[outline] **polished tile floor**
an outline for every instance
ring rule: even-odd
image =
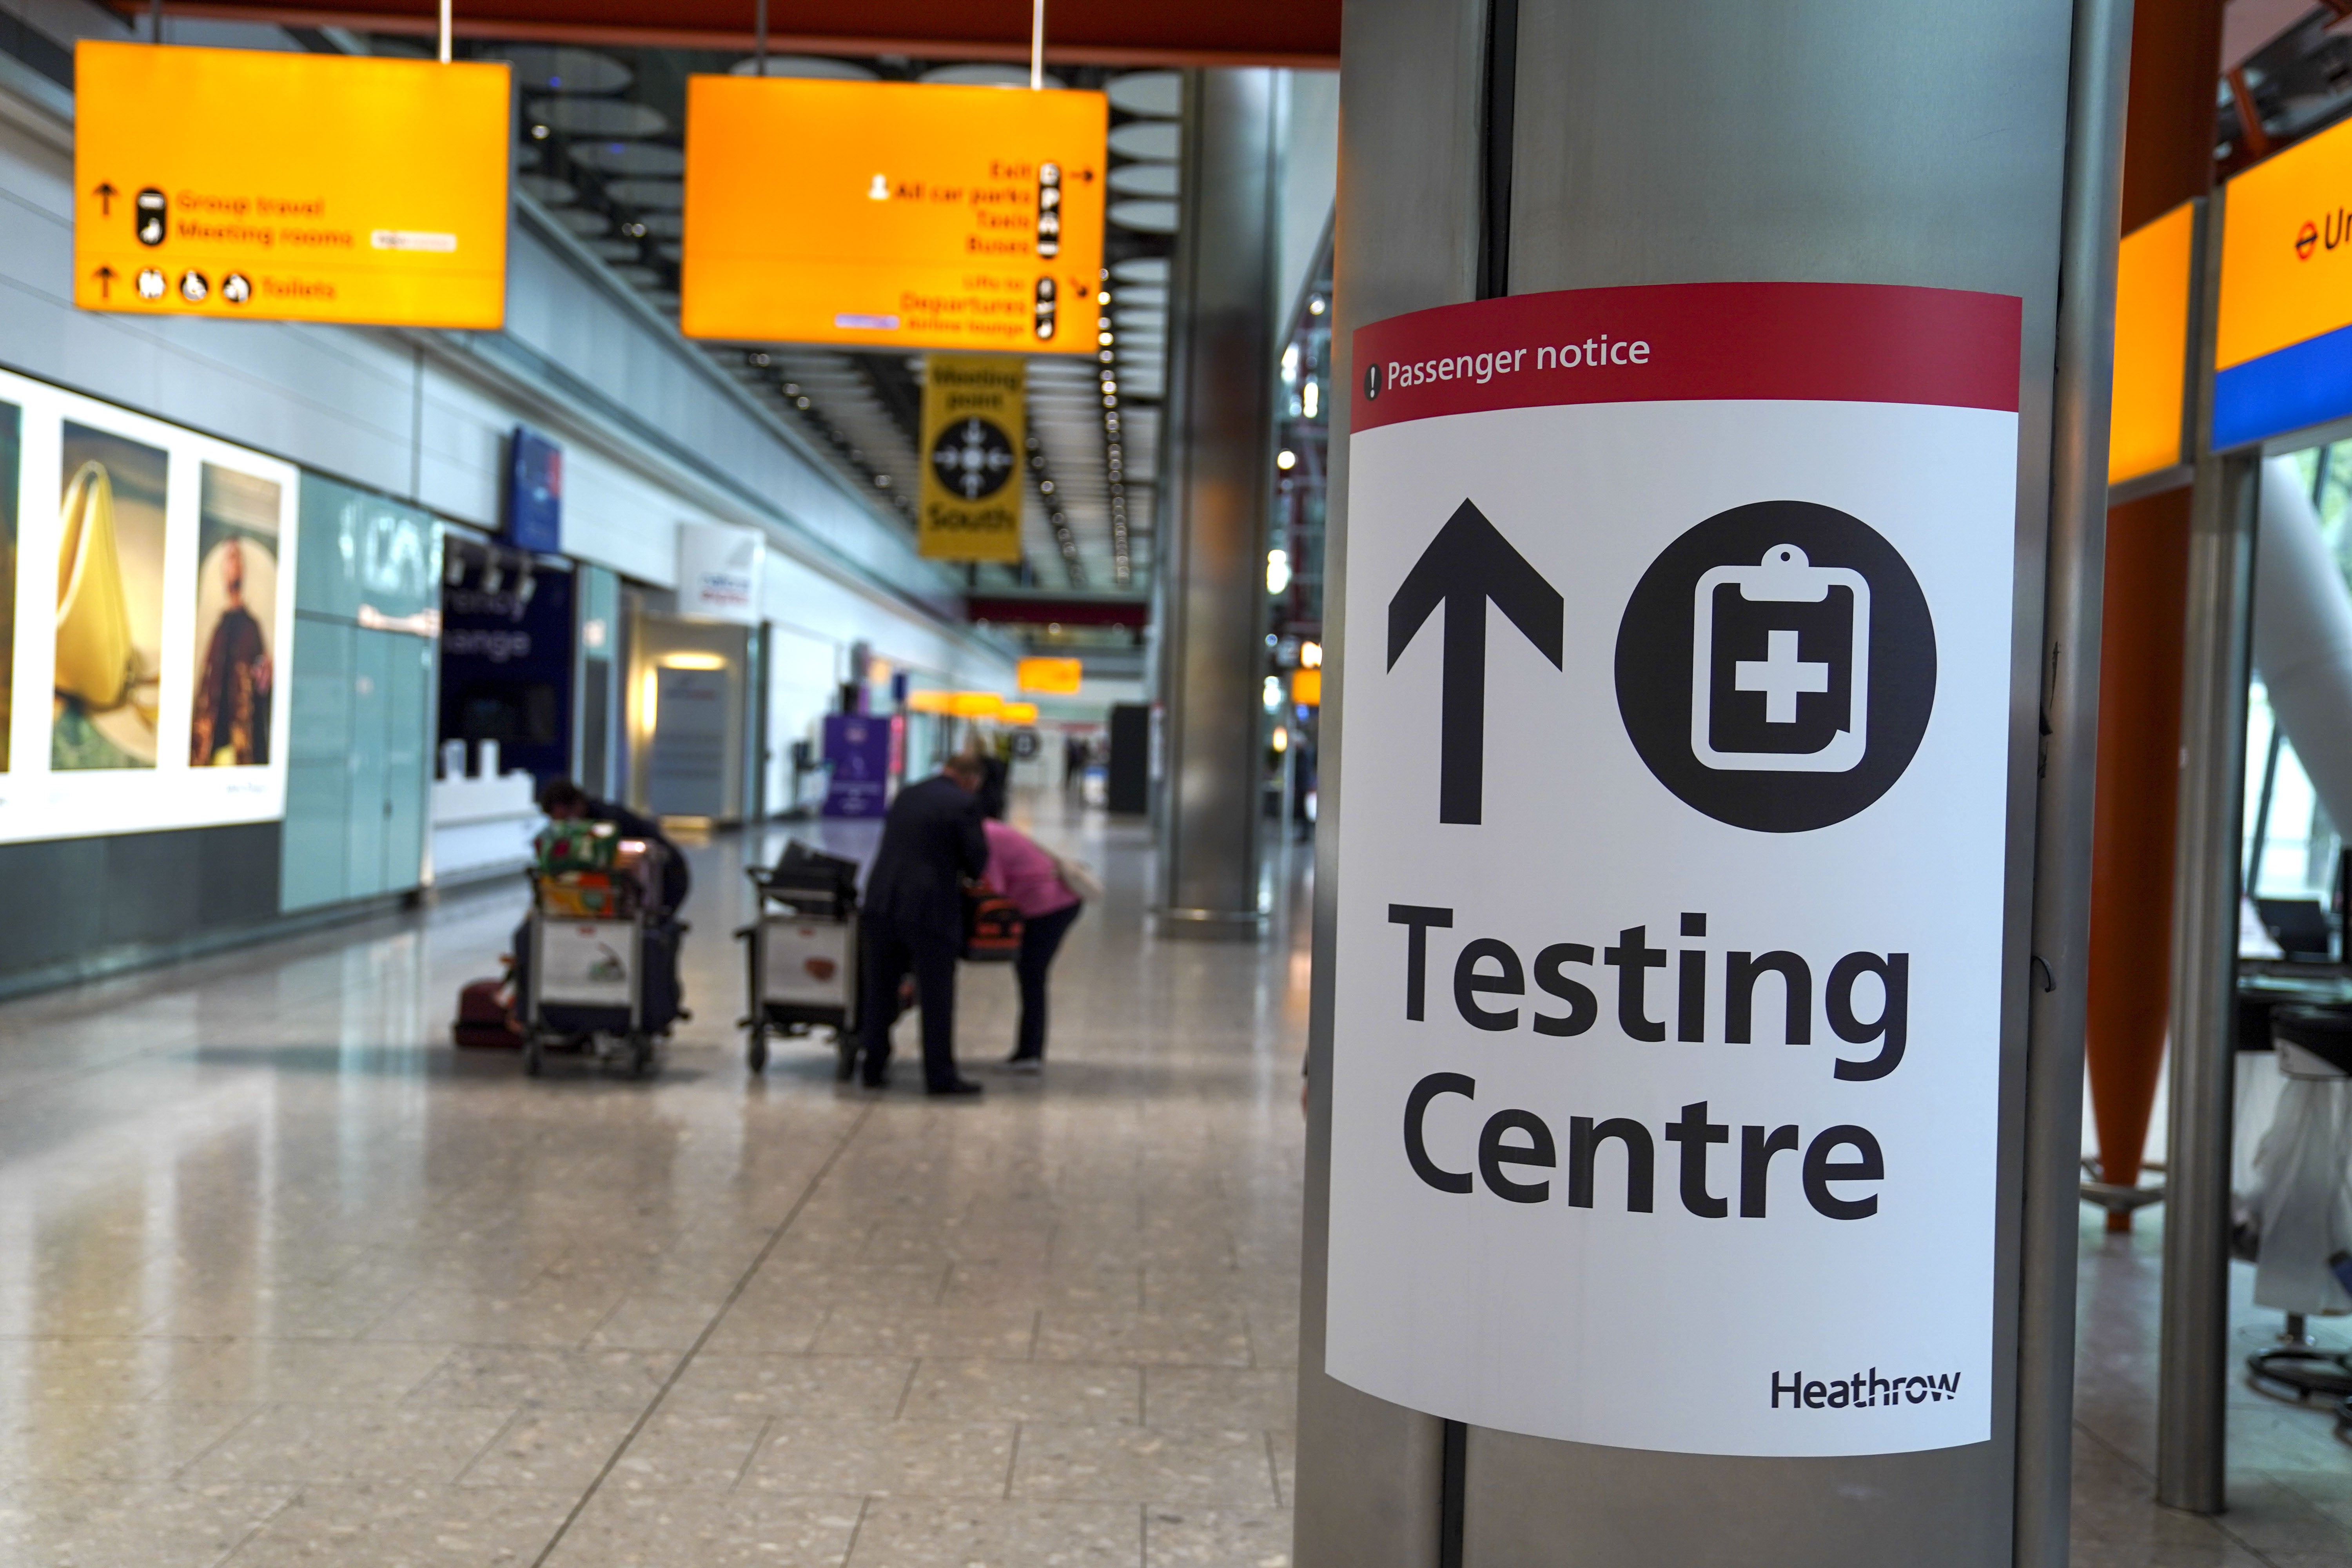
[[[0,1568],[263,1568],[331,1563],[365,1568],[796,1568],[1283,1567],[1287,1564],[1301,1129],[1297,1091],[1307,1000],[1302,854],[1274,936],[1260,948],[1149,942],[1140,931],[1150,859],[1140,832],[1028,800],[1041,836],[1097,863],[1111,891],[1076,928],[1058,966],[1053,1067],[1041,1081],[993,1075],[980,1104],[836,1089],[822,1051],[786,1044],[762,1080],[746,1079],[736,1031],[742,855],[772,856],[782,832],[699,847],[687,985],[696,1010],[656,1082],[635,1084],[562,1062],[527,1082],[511,1056],[450,1050],[446,1026],[458,983],[490,969],[520,906],[505,887],[453,894],[433,908],[0,1007]],[[2139,1237],[2109,1241],[2086,1219],[2075,1560],[2090,1568],[2352,1564],[2352,1458],[2322,1415],[2240,1393],[2233,1406],[2234,1511],[2213,1521],[2150,1504],[2157,1231],[2146,1215]],[[959,1031],[975,1071],[1011,1043],[1011,976],[966,970]],[[2276,1331],[2242,1299],[2242,1349]]]
[[[656,1082],[633,1084],[560,1059],[530,1082],[511,1055],[451,1050],[446,1024],[460,981],[492,970],[520,906],[509,889],[453,894],[433,909],[0,1007],[0,1564],[68,1568],[549,1563],[550,1568],[1282,1563],[1287,1561],[1307,963],[1304,914],[1262,948],[1146,943],[1142,835],[1046,804],[1049,837],[1104,868],[1110,893],[1076,926],[1059,963],[1052,1065],[1042,1080],[993,1074],[979,1104],[835,1089],[825,1052],[786,1042],[762,1080],[747,1080],[740,1047],[740,839],[699,848],[686,985],[694,1009]],[[966,969],[959,1029],[968,1064],[1009,1049],[1015,1011],[1009,971]]]

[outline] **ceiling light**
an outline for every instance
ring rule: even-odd
[[[1276,463],[1279,469],[1286,471],[1294,468],[1297,461],[1296,454],[1289,449],[1283,449],[1277,453]]]
[[[1310,314],[1318,316],[1324,313],[1326,309],[1326,302],[1319,297],[1310,298],[1308,308]]]

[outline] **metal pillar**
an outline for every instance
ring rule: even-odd
[[[2190,529],[2170,1016],[2169,1108],[2158,1401],[2158,1497],[2167,1505],[2211,1514],[2225,1508],[2230,1199],[2233,1103],[2233,1034],[2256,505],[2261,471],[2256,452],[2218,458],[2202,447],[2210,424],[2211,368],[2201,368],[2197,391],[2200,447]],[[2207,256],[2217,256],[2225,200],[2218,192],[2208,203]],[[2218,267],[2205,283],[2208,311],[2218,293]]]
[[[1411,311],[1478,297],[1485,129],[1486,7],[1476,0],[1416,4],[1352,2],[1346,12],[1341,77],[1341,170],[1336,217],[1324,647],[1340,647],[1345,635],[1347,422],[1352,400],[1337,393],[1355,382],[1350,339],[1359,325]],[[1328,1222],[1333,951],[1347,671],[1327,655],[1320,717],[1314,952],[1309,1045],[1310,1108],[1307,1143],[1294,1561],[1302,1568],[1439,1568],[1445,1423],[1343,1385],[1323,1373]],[[1357,165],[1384,171],[1381,178],[1350,178]]]
[[[2128,0],[1995,0],[1961,23],[1925,0],[1822,0],[1764,12],[1718,0],[1664,9],[1631,0],[1492,0],[1514,13],[1500,28],[1480,0],[1349,0],[1345,41],[1335,351],[1366,321],[1476,296],[1483,278],[1507,280],[1509,292],[1727,279],[1886,282],[2003,292],[2024,300],[2009,861],[2011,989],[2005,1012],[1995,1441],[1969,1447],[1875,1458],[1752,1459],[1601,1448],[1470,1429],[1459,1473],[1459,1536],[1449,1538],[1444,1425],[1339,1386],[1320,1373],[1331,1051],[1328,973],[1336,867],[1319,863],[1296,1548],[1298,1568],[1759,1563],[2053,1564],[2064,1562],[2073,1328],[2073,1236],[2105,458],[2106,371]],[[1322,854],[1334,853],[1346,693],[1344,668],[1327,675]],[[1346,554],[1344,433],[1335,429],[1327,605],[1342,605]],[[1626,1346],[1627,1355],[1705,1354],[1704,1346]],[[1335,353],[1334,384],[1352,384],[1354,367]]]
[[[1252,938],[1261,927],[1258,882],[1265,543],[1274,471],[1276,252],[1280,140],[1277,72],[1254,68],[1196,70],[1186,78],[1181,224],[1171,282],[1172,354],[1164,429],[1158,668],[1165,747],[1157,924],[1164,934]]]

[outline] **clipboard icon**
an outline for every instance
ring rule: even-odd
[[[1848,772],[1862,763],[1867,748],[1871,596],[1869,584],[1860,573],[1845,567],[1813,567],[1801,548],[1784,542],[1769,548],[1756,565],[1717,565],[1701,575],[1694,594],[1690,744],[1695,758],[1709,770],[1830,773]],[[1836,587],[1849,591],[1851,608],[1848,646],[1852,666],[1843,722],[1827,742],[1813,752],[1719,752],[1712,742],[1715,694],[1715,623],[1718,589],[1736,587],[1746,603],[1822,604]],[[1796,723],[1798,696],[1831,692],[1830,664],[1801,659],[1796,629],[1769,631],[1766,658],[1735,661],[1734,690],[1763,694],[1767,724]]]

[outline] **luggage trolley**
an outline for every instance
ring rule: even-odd
[[[525,1073],[540,1075],[550,1039],[571,1037],[591,1041],[600,1060],[621,1062],[634,1077],[646,1077],[655,1066],[659,1038],[680,1015],[675,968],[677,935],[684,928],[645,895],[644,887],[659,885],[661,846],[646,845],[644,872],[613,878],[610,897],[583,909],[576,892],[551,877],[532,873],[533,897],[529,915],[527,980],[518,999]]]
[[[769,1035],[805,1036],[817,1026],[831,1029],[837,1058],[836,1077],[846,1079],[855,1066],[856,1045],[858,973],[856,862],[818,852],[793,839],[774,868],[747,868],[758,898],[755,920],[736,933],[746,944],[749,1008],[740,1024],[748,1030],[746,1058],[751,1072],[763,1072],[769,1057]]]

